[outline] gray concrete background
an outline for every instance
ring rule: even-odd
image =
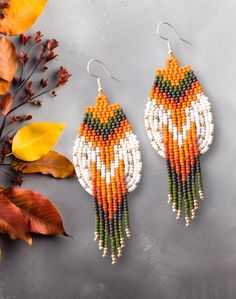
[[[54,37],[60,41],[59,60],[69,68],[73,75],[68,86],[60,91],[58,98],[51,100],[40,110],[34,110],[34,120],[64,122],[68,125],[55,149],[70,157],[77,129],[82,119],[84,106],[92,104],[96,95],[96,80],[86,74],[86,62],[91,58],[100,58],[114,75],[120,79],[120,83],[113,82],[104,76],[103,83],[106,92],[112,101],[120,101],[141,143],[143,166],[142,180],[139,186],[129,197],[130,214],[133,238],[128,242],[124,255],[115,267],[111,266],[109,259],[102,259],[93,238],[93,205],[92,200],[75,179],[61,180],[35,175],[29,176],[24,187],[40,192],[52,200],[61,212],[67,232],[73,235],[73,239],[62,237],[34,237],[32,249],[22,242],[14,242],[2,237],[0,243],[4,252],[4,259],[0,266],[0,298],[8,299],[49,298],[107,298],[111,299],[136,298],[194,298],[198,299],[235,298],[236,289],[235,278],[236,271],[235,162],[236,141],[235,137],[236,93],[235,88],[236,66],[235,56],[236,48],[236,2],[228,0],[191,0],[118,0],[114,1],[104,0],[51,0],[37,23],[31,30],[42,30],[47,37]],[[202,157],[202,163],[206,200],[201,204],[199,216],[190,229],[186,229],[183,224],[178,223],[166,202],[167,190],[167,180],[164,160],[154,151],[149,142],[144,128],[143,113],[149,91],[153,82],[156,68],[164,65],[167,54],[166,43],[156,37],[156,24],[163,20],[171,22],[184,37],[192,42],[192,47],[181,43],[170,32],[175,52],[182,64],[190,64],[198,77],[212,103],[216,131],[213,145],[209,152]]]

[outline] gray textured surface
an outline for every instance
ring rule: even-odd
[[[64,122],[68,124],[56,149],[70,157],[77,129],[82,119],[84,105],[92,104],[96,93],[96,81],[87,75],[86,66],[88,59],[95,57],[101,59],[113,74],[121,80],[120,84],[104,78],[104,87],[111,100],[120,101],[141,143],[143,163],[142,181],[137,189],[129,198],[130,213],[133,237],[128,243],[123,257],[115,267],[111,266],[109,259],[103,260],[93,239],[93,208],[92,201],[75,179],[61,181],[46,177],[36,176],[28,177],[25,188],[31,188],[46,195],[55,203],[62,214],[67,231],[75,237],[73,239],[62,237],[52,238],[35,236],[32,249],[22,242],[13,242],[3,237],[0,242],[5,254],[4,260],[0,266],[0,297],[5,299],[14,298],[24,299],[33,298],[109,298],[113,299],[134,298],[194,298],[198,299],[235,298],[236,246],[235,185],[236,173],[234,169],[236,145],[234,136],[236,108],[235,99],[235,81],[236,69],[235,56],[236,46],[235,1],[174,0],[118,0],[114,1],[104,0],[51,0],[33,30],[40,29],[49,37],[56,37],[60,42],[61,46],[59,50],[60,59],[71,71],[73,76],[68,86],[59,92],[59,97],[35,112],[35,120]],[[165,43],[156,37],[156,24],[162,20],[169,20],[182,35],[193,43],[192,47],[179,42],[174,37],[173,44],[176,54],[182,64],[191,64],[212,103],[216,130],[214,143],[210,151],[202,158],[202,162],[206,199],[200,206],[200,215],[189,230],[176,221],[166,202],[167,186],[165,163],[152,148],[146,135],[143,122],[143,112],[148,94],[153,81],[156,67],[163,66],[167,55]]]

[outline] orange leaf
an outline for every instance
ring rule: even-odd
[[[64,156],[54,151],[51,151],[38,160],[30,162],[26,162],[18,159],[14,159],[11,165],[11,168],[17,171],[21,171],[21,172],[26,174],[29,173],[40,173],[48,175],[48,174],[51,175],[56,178],[61,178],[61,179],[69,177],[73,175],[74,175],[74,168],[72,163]]]
[[[6,8],[1,11],[4,16],[0,21],[0,32],[9,35],[16,35],[21,33],[29,29],[35,22],[38,17],[42,12],[48,0],[11,0]]]
[[[0,193],[0,232],[6,234],[8,234],[11,239],[19,239],[23,240],[29,244],[30,245],[32,244],[32,240],[30,235],[27,233],[28,229],[27,224],[26,226],[25,218],[20,209],[13,204],[8,198],[6,194]]]
[[[10,201],[20,209],[25,216],[28,227],[29,232],[37,233],[47,235],[58,234],[62,234],[66,235],[63,225],[61,217],[54,205],[45,197],[38,193],[34,192],[30,190],[26,190],[19,188],[11,188],[5,190],[5,195],[6,193]]]
[[[0,38],[0,78],[8,82],[11,82],[15,75],[18,67],[18,61],[19,61],[17,52],[15,47],[13,43],[7,38],[3,36],[1,37]]]
[[[9,89],[11,83],[4,80],[0,78],[0,95],[2,95],[6,93]]]
[[[6,93],[0,102],[0,109],[2,110],[2,114],[5,116],[7,115],[11,108],[13,103],[13,99],[10,93]]]

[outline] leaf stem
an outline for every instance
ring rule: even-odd
[[[6,120],[7,115],[5,115],[2,122],[0,129],[0,139],[2,136],[2,134],[5,126]]]
[[[27,79],[23,79],[24,71],[24,67],[25,67],[23,63],[21,61],[21,74],[20,76],[22,79],[21,83],[16,86],[16,92],[18,92],[18,89],[22,87],[21,86],[25,81]],[[36,45],[37,44],[33,44],[27,52],[26,53],[28,57],[29,55],[32,50]],[[21,52],[23,51],[23,47],[21,47]]]
[[[0,171],[7,176],[12,179],[15,179],[15,177],[7,172],[3,170],[0,168]]]
[[[47,90],[46,90],[34,96],[30,99],[30,101],[34,100],[34,99],[39,97],[45,94],[50,92],[56,88],[52,88]]]
[[[42,62],[39,60],[28,76],[19,87],[16,91],[13,97],[14,99],[17,95],[29,80],[40,64]],[[6,119],[9,114],[26,103],[27,102],[22,102],[24,103],[21,103],[14,108],[9,111],[4,117],[2,123],[0,127],[0,137],[1,139],[2,135],[6,122]]]
[[[13,97],[14,99],[16,96],[21,90],[29,80],[40,64],[41,63],[40,59],[36,64],[35,66],[30,73],[26,79],[24,79],[23,83],[18,87],[20,88],[17,88],[16,92]]]

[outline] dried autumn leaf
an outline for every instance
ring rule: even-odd
[[[30,173],[40,173],[48,175],[48,174],[51,175],[56,178],[61,178],[61,179],[69,177],[73,175],[74,175],[74,168],[72,163],[64,156],[54,151],[50,151],[50,152],[38,160],[37,161],[29,162],[22,161],[18,159],[14,159],[10,167],[16,171],[19,171],[25,174]]]
[[[3,116],[6,116],[10,110],[12,106],[13,102],[13,99],[10,93],[6,93],[0,102],[0,108],[2,112]]]
[[[10,0],[8,7],[4,8],[2,12],[5,17],[0,20],[0,32],[7,35],[16,35],[26,31],[33,25],[38,17],[42,12],[48,0]]]
[[[35,122],[21,128],[16,134],[13,139],[12,146],[12,154],[17,158],[24,161],[34,161],[39,159],[48,153],[56,143],[61,133],[65,126],[64,124],[53,123],[47,122]]]
[[[25,217],[20,209],[14,204],[10,201],[6,194],[2,193],[0,193],[0,233],[7,234],[8,234],[11,239],[19,239],[23,240],[29,244],[30,246],[32,243],[32,239],[30,235],[28,233],[28,228],[27,224],[25,220]]]
[[[40,194],[36,192],[30,190],[26,190],[19,188],[12,188],[8,189],[5,189],[4,194],[6,194],[10,201],[21,210],[25,217],[29,232],[42,234],[47,235],[58,234],[62,234],[66,235],[61,217],[59,213],[55,207],[47,198]]]
[[[4,94],[9,90],[10,86],[11,83],[4,80],[0,78],[0,95],[3,95]]]
[[[9,82],[11,82],[14,77],[18,67],[18,56],[17,51],[13,43],[7,38],[3,36],[1,37],[0,38],[0,78]]]
[[[9,88],[9,86],[15,75],[18,67],[19,58],[15,47],[13,43],[8,39],[6,37],[2,36],[1,38],[0,36],[0,94],[4,94]]]

